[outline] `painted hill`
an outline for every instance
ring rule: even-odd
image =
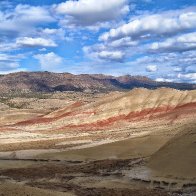
[[[193,116],[195,114],[196,106],[196,91],[181,91],[173,89],[163,88],[158,89],[154,90],[143,89],[134,89],[129,92],[124,93],[122,92],[114,92],[107,95],[101,98],[95,102],[89,104],[85,104],[77,102],[65,108],[58,110],[47,115],[43,117],[19,123],[19,125],[25,125],[35,127],[39,126],[39,129],[59,129],[72,128],[89,129],[89,130],[103,127],[112,126],[117,123],[126,123],[143,120],[156,119],[166,119],[171,122],[177,120],[181,118],[186,118],[189,114]]]
[[[43,148],[49,148],[48,144],[57,149],[58,145],[71,144],[68,140],[73,140],[73,145],[82,142],[87,142],[87,146],[93,147],[93,145],[101,145],[100,147],[91,148],[88,150],[77,151],[76,158],[81,156],[77,153],[81,152],[85,160],[89,156],[96,159],[97,154],[95,152],[107,148],[106,154],[101,153],[100,157],[105,158],[115,155],[121,157],[128,157],[151,156],[149,162],[149,166],[155,174],[154,176],[159,176],[164,177],[171,176],[180,178],[183,177],[191,178],[195,176],[195,139],[196,97],[196,90],[184,91],[168,88],[161,88],[153,90],[142,88],[137,88],[127,92],[112,92],[90,103],[80,102],[76,102],[46,115],[38,115],[32,118],[32,114],[25,115],[28,119],[5,126],[1,126],[0,129],[3,133],[11,131],[15,139],[10,139],[17,142],[11,145],[2,145],[1,148],[5,150],[16,149],[32,149],[37,148],[37,145]],[[118,141],[127,138],[136,138],[135,143],[127,141]],[[66,157],[62,151],[58,156]],[[73,157],[73,153],[71,150],[69,156]],[[111,139],[112,143],[107,145]],[[127,144],[126,148],[121,146]],[[54,156],[53,153],[49,158]],[[28,136],[28,139],[23,139]],[[86,146],[81,143],[80,145]],[[19,145],[21,141],[22,145]]]

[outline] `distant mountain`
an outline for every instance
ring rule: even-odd
[[[155,89],[161,87],[166,87],[178,89],[183,90],[191,90],[196,89],[196,84],[179,83],[157,82],[152,80],[146,77],[138,76],[131,76],[129,75],[117,77],[99,74],[92,74],[94,75],[87,74],[75,75],[68,73],[62,73],[40,72],[19,72],[0,76],[0,93],[11,93],[9,92],[18,93],[40,92],[73,91],[80,91],[103,92],[108,92],[116,90],[121,91],[129,90],[137,87],[142,87],[150,89]]]

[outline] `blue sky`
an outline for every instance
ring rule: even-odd
[[[115,75],[144,75],[159,81],[168,81],[196,83],[196,4],[195,0],[101,0],[70,0],[66,1],[58,0],[16,0],[12,1],[6,0],[0,0],[0,74],[3,74],[20,71],[38,71],[69,72],[74,74],[89,73],[99,73]]]

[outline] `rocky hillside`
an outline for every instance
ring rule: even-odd
[[[153,89],[161,87],[168,87],[183,90],[189,90],[196,89],[196,85],[192,84],[176,83],[156,82],[146,77],[136,76],[122,76],[118,77],[102,75],[89,75],[85,74],[79,75],[75,75],[68,73],[61,73],[39,72],[20,72],[18,73],[14,73],[0,76],[0,92],[4,94],[5,93],[11,93],[9,92],[18,93],[41,92],[72,91],[76,91],[107,92],[116,90],[121,91],[128,90],[132,89],[136,87],[142,87],[150,89]]]

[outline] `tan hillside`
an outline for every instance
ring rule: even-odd
[[[155,171],[156,175],[163,176],[173,176],[181,178],[183,177],[190,178],[194,178],[196,175],[196,125],[195,123],[193,124],[185,125],[180,128],[179,133],[175,136],[168,142],[150,158],[149,166]]]

